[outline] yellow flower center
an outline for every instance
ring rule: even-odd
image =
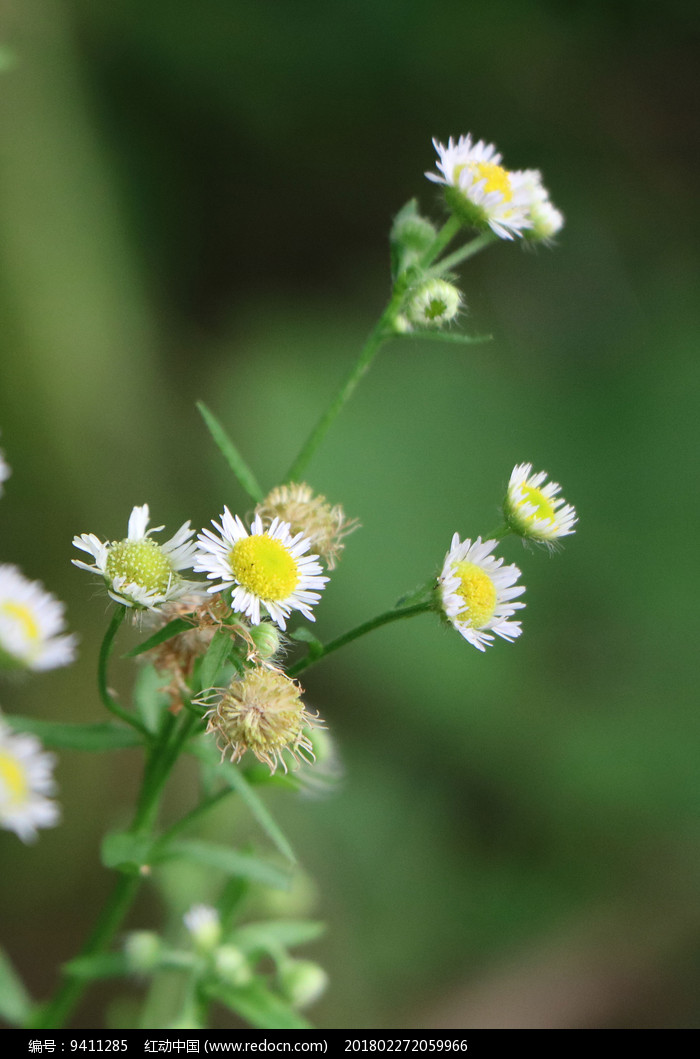
[[[500,192],[505,202],[510,202],[513,197],[510,175],[506,169],[494,163],[482,162],[478,163],[467,163],[474,174],[475,182],[486,180],[484,189],[487,193],[495,191]],[[464,165],[455,166],[454,180],[457,181],[460,173],[464,169]]]
[[[136,541],[126,539],[114,544],[110,547],[106,563],[106,570],[111,580],[118,576],[125,578],[126,584],[135,584],[147,590],[165,593],[176,577],[171,563],[158,544],[149,538]]]
[[[20,626],[25,636],[28,641],[37,641],[40,637],[40,630],[33,613],[28,606],[10,601],[6,601],[0,605],[0,615],[6,615]]]
[[[544,496],[541,490],[526,483],[521,486],[523,494],[523,499],[519,501],[518,507],[522,507],[525,504],[529,504],[535,507],[535,513],[530,516],[531,520],[545,520],[553,523],[556,517],[556,513],[551,501]]]
[[[454,564],[453,569],[460,579],[460,584],[456,591],[464,601],[465,606],[458,616],[458,620],[464,622],[473,628],[482,628],[488,623],[495,611],[497,595],[495,586],[491,578],[486,574],[482,568],[468,561],[461,561]]]
[[[4,753],[0,753],[0,789],[10,804],[18,804],[26,800],[28,789],[28,785],[25,771],[14,758]]]
[[[236,542],[230,552],[231,569],[238,583],[262,600],[281,601],[287,599],[299,583],[299,577],[297,563],[288,550],[280,541],[265,535],[258,534],[243,538]]]

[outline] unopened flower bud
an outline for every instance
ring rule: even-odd
[[[221,938],[221,925],[218,911],[211,906],[200,904],[194,904],[183,917],[183,921],[192,938],[196,948],[202,953],[209,953],[218,945]]]
[[[252,979],[252,971],[242,951],[234,945],[223,945],[216,950],[214,961],[214,967],[217,974],[225,983],[234,986],[244,986]]]
[[[433,279],[426,282],[412,292],[407,305],[407,315],[414,324],[427,328],[437,328],[453,319],[459,311],[462,301],[461,293],[455,286],[441,279]]]
[[[266,661],[274,657],[280,649],[281,637],[277,626],[267,621],[261,621],[261,623],[251,627],[250,634],[260,659]]]
[[[154,971],[157,967],[162,949],[162,939],[155,932],[143,930],[130,933],[126,938],[124,950],[129,968],[135,974],[145,975]]]
[[[324,969],[312,961],[302,960],[290,960],[281,967],[279,972],[280,984],[285,995],[293,1007],[303,1008],[311,1005],[322,995],[328,985],[328,977]]]

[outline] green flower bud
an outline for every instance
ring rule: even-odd
[[[125,940],[124,950],[129,968],[134,974],[146,975],[152,973],[157,968],[162,950],[162,940],[159,935],[154,932],[142,930],[130,933]]]
[[[260,624],[252,626],[250,630],[250,635],[257,650],[258,654],[263,661],[267,661],[275,656],[279,650],[281,641],[280,633],[276,625],[263,620]]]
[[[328,977],[324,969],[312,961],[302,960],[290,960],[280,968],[279,979],[282,990],[292,1006],[298,1008],[303,1008],[311,1005],[322,995],[328,985]]]
[[[219,947],[216,951],[214,958],[214,969],[219,978],[231,986],[242,986],[248,984],[252,977],[252,972],[244,954],[240,949],[233,945],[227,944]]]
[[[437,328],[453,319],[459,311],[462,301],[461,293],[455,286],[441,279],[432,279],[422,284],[411,292],[406,308],[409,319],[415,324],[424,328]]]

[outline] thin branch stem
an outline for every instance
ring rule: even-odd
[[[117,703],[108,686],[107,673],[108,662],[114,646],[116,635],[124,619],[126,611],[125,606],[118,606],[115,610],[101,645],[98,661],[98,687],[100,698],[108,710],[137,730],[143,735],[150,740],[151,734],[143,723],[136,717]]]
[[[301,450],[286,474],[284,481],[299,481],[312,457],[330,427],[352,395],[358,384],[367,371],[384,342],[394,334],[393,321],[399,310],[405,294],[405,284],[398,281],[394,288],[391,299],[368,337],[349,373],[341,385],[336,395],[309,435]]]
[[[394,608],[358,626],[326,644],[319,653],[306,656],[288,669],[289,676],[294,677],[329,654],[381,626],[406,618],[431,611],[433,607],[432,602],[425,602],[416,605],[400,608]]]
[[[451,270],[456,266],[479,252],[499,239],[491,230],[488,230],[449,255],[445,257],[431,269],[432,274],[437,275],[441,275]]]

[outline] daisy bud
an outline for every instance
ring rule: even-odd
[[[304,960],[289,960],[279,969],[279,979],[282,990],[292,1006],[296,1008],[303,1008],[311,1005],[322,995],[328,984],[328,977],[324,969],[312,961]]]
[[[221,938],[221,924],[218,912],[214,907],[203,904],[194,904],[183,917],[184,924],[191,936],[197,950],[204,954],[212,952],[218,944]]]
[[[424,328],[438,328],[455,318],[459,310],[462,300],[460,291],[453,285],[441,279],[433,279],[426,282],[411,293],[407,306],[407,315],[414,324]]]
[[[252,977],[252,971],[243,952],[234,945],[227,944],[219,947],[216,951],[214,959],[214,969],[219,978],[227,984],[236,987],[248,984]]]
[[[563,226],[564,222],[563,214],[551,203],[548,191],[542,182],[541,174],[535,170],[529,170],[524,173],[526,180],[525,184],[529,198],[529,213],[532,227],[523,233],[529,242],[542,242],[549,245]]]
[[[130,971],[135,974],[144,975],[150,974],[157,968],[162,949],[162,941],[159,935],[154,932],[142,930],[130,933],[125,940],[124,951]]]
[[[281,639],[280,633],[275,625],[267,621],[262,621],[259,625],[250,627],[250,636],[261,660],[266,661],[272,659],[280,649]]]
[[[418,264],[433,244],[438,232],[432,222],[418,214],[416,200],[411,200],[396,216],[390,234],[390,239],[394,264],[394,273],[398,274]]]
[[[281,671],[261,667],[248,672],[244,678],[234,680],[222,695],[217,705],[209,711],[207,732],[215,732],[222,755],[237,763],[248,749],[274,772],[278,765],[286,771],[285,750],[295,761],[314,760],[312,743],[305,729],[321,723],[306,710],[301,698],[301,688]]]

